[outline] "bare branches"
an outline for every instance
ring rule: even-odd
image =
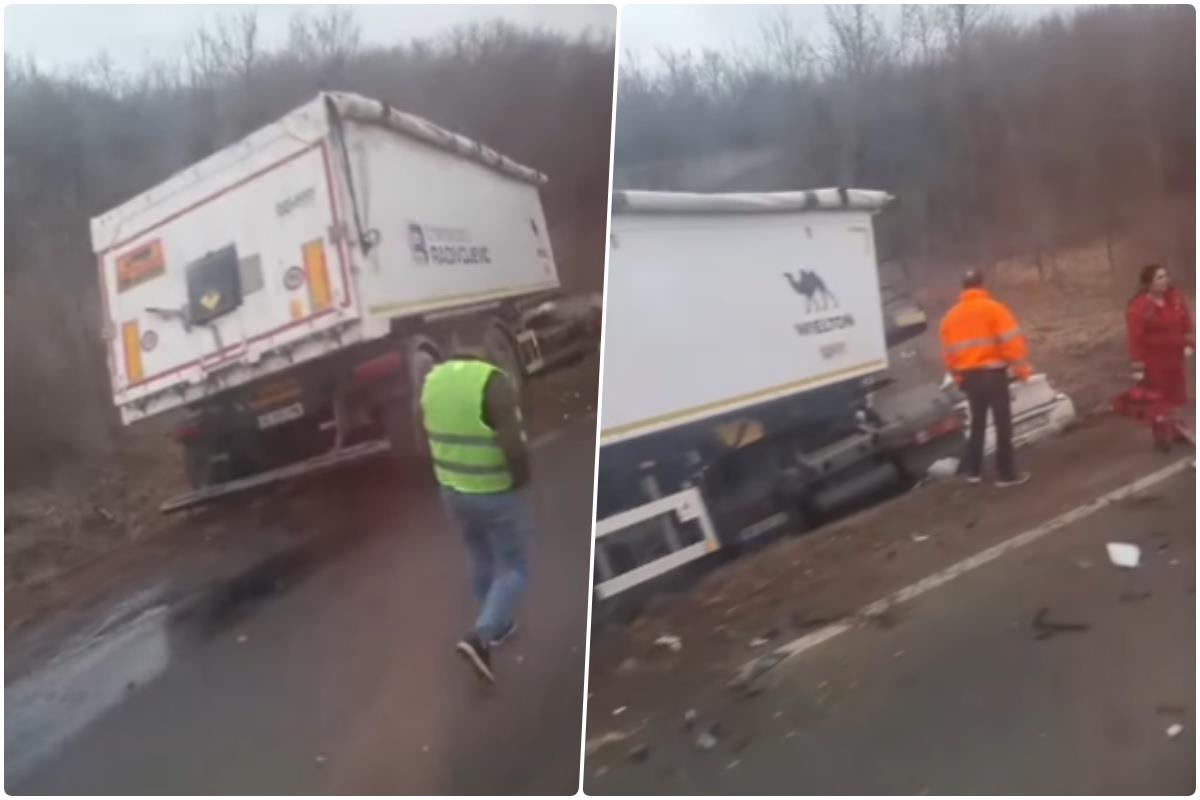
[[[833,39],[827,57],[833,72],[856,80],[860,80],[876,73],[890,61],[894,50],[882,22],[870,6],[857,5],[830,5],[825,7],[826,21],[831,30]]]
[[[771,6],[763,15],[759,27],[761,66],[785,80],[795,80],[809,77],[817,55],[796,26],[789,6]]]

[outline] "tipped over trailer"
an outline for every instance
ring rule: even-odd
[[[100,276],[113,398],[125,425],[172,411],[184,416],[176,430],[194,491],[166,502],[163,510],[176,510],[288,478],[372,457],[419,454],[424,446],[415,414],[419,387],[429,369],[459,344],[483,345],[493,360],[518,380],[542,373],[552,361],[526,311],[557,291],[559,280],[539,190],[546,176],[476,142],[374,100],[346,93],[327,93],[92,221],[91,234]]]

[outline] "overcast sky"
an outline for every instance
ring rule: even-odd
[[[73,6],[9,5],[4,12],[4,38],[6,54],[31,54],[42,67],[57,70],[79,65],[104,49],[122,70],[135,70],[151,59],[169,58],[178,53],[190,32],[221,17],[237,15],[254,6],[236,5],[77,5]],[[574,35],[590,28],[613,32],[616,13],[612,6],[514,6],[492,5],[459,6],[445,5],[406,6],[352,5],[367,44],[393,44],[434,35],[458,24],[503,19],[526,28],[539,26]],[[257,5],[260,29],[269,48],[283,43],[291,16],[296,12],[323,13],[323,6]]]
[[[622,9],[620,40],[621,52],[633,52],[646,67],[654,65],[656,52],[661,48],[702,50],[707,49],[729,52],[736,46],[751,47],[757,42],[764,17],[771,11],[772,6],[748,5],[627,5]],[[787,5],[784,10],[792,19],[796,29],[805,33],[806,38],[816,45],[822,45],[828,32],[823,4]],[[1049,14],[1069,12],[1076,7],[1068,5],[1031,5],[996,5],[991,12],[1001,14],[1019,22],[1027,22]],[[898,24],[901,10],[900,4],[873,7],[890,24]]]

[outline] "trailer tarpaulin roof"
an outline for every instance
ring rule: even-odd
[[[803,211],[842,210],[878,211],[895,199],[884,191],[859,189],[823,188],[821,189],[778,192],[700,193],[630,190],[613,192],[613,212],[624,214],[696,214],[719,213],[774,213]]]
[[[360,122],[381,125],[455,154],[475,161],[513,178],[536,185],[548,183],[545,174],[522,164],[482,144],[462,135],[451,132],[421,117],[397,110],[380,101],[349,93],[334,92],[325,94],[340,116]]]

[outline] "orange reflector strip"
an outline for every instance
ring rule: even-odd
[[[122,330],[122,336],[124,347],[126,371],[129,383],[138,383],[143,377],[143,368],[141,352],[139,329],[137,321],[123,323]]]
[[[314,312],[328,308],[331,304],[331,294],[323,240],[319,239],[303,244],[303,260],[306,273],[311,305]]]

